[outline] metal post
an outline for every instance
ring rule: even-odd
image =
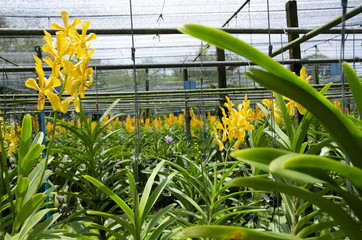
[[[218,88],[227,88],[226,70],[225,66],[218,66],[217,69],[217,74]],[[216,51],[216,55],[217,61],[225,61],[225,50],[217,48]],[[226,94],[219,94],[219,106],[223,108],[225,101],[226,103],[225,98]],[[220,120],[221,120],[223,116],[221,111],[219,107],[218,111],[218,115]]]
[[[185,118],[186,136],[186,144],[188,145],[191,141],[191,130],[190,123],[191,119],[189,110],[188,105],[187,89],[185,87]],[[188,72],[186,68],[184,69],[183,70],[183,79],[184,81],[188,81]]]

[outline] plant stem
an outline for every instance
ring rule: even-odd
[[[38,191],[42,184],[42,181],[43,177],[44,177],[48,162],[50,153],[50,150],[52,146],[55,133],[56,129],[57,117],[58,111],[57,109],[54,113],[53,123],[53,127],[49,142],[46,152],[45,162],[42,171],[39,184],[37,189]]]
[[[3,123],[4,122],[0,121],[0,142],[1,152],[0,171],[1,179],[4,186],[1,189],[1,196],[8,194],[9,198],[10,206],[11,211],[9,212],[14,212],[13,196],[12,196],[11,192],[9,179],[8,172],[7,158],[5,153],[5,149],[3,139],[2,127]],[[1,219],[3,216],[3,211],[0,211],[1,213]],[[1,223],[1,231],[3,231],[3,226]],[[3,193],[3,189],[4,191],[6,193]],[[3,178],[4,176],[4,180]]]

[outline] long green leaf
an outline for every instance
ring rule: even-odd
[[[35,194],[32,198],[22,205],[22,206],[19,213],[16,215],[13,226],[13,230],[12,233],[15,234],[28,217],[29,217],[33,214],[35,210],[39,208],[40,204],[45,200],[46,197],[47,196],[41,193]]]
[[[181,198],[185,199],[186,201],[195,207],[198,212],[199,212],[202,217],[203,215],[203,219],[206,219],[206,215],[205,213],[199,204],[190,197],[179,190],[175,188],[170,188],[170,192],[171,191],[176,195],[177,195]]]
[[[111,190],[103,184],[96,179],[88,175],[84,176],[84,177],[107,195],[119,206],[133,223],[134,225],[134,214],[130,207],[118,196]]]
[[[158,199],[164,189],[169,183],[172,179],[177,173],[178,172],[173,172],[173,173],[166,177],[156,188],[152,193],[145,205],[144,209],[140,209],[142,214],[141,217],[141,222],[142,224],[145,220],[150,211]]]
[[[118,239],[123,240],[127,240],[127,238],[115,231],[109,228],[96,223],[87,223],[89,222],[85,223],[85,225],[91,228],[99,229],[104,231],[112,235]]]
[[[241,187],[250,187],[255,189],[259,189],[273,191],[293,195],[311,202],[316,205],[322,210],[326,212],[338,223],[351,239],[359,240],[362,233],[360,228],[346,212],[342,208],[330,201],[316,194],[312,193],[305,189],[284,183],[280,182],[276,182],[268,179],[257,177],[242,177],[233,180],[231,185]]]
[[[165,162],[163,161],[159,163],[158,163],[156,167],[153,169],[152,173],[148,179],[143,191],[139,206],[140,213],[141,219],[143,218],[145,207],[148,201],[152,188],[153,184],[154,184],[155,178],[161,168],[164,164]]]
[[[275,233],[270,233],[257,231],[250,229],[241,227],[229,226],[206,225],[204,226],[194,226],[186,228],[182,230],[182,234],[180,237],[186,238],[188,237],[193,238],[206,237],[210,237],[214,239],[220,238],[221,239],[239,239],[258,240],[262,240],[260,239],[267,240],[302,240],[295,236],[289,234]]]
[[[302,144],[308,132],[311,121],[313,117],[313,115],[308,111],[302,119],[302,120],[299,125],[295,135],[295,139],[292,146],[292,150],[295,152],[297,152],[301,153],[300,149],[301,151]],[[332,84],[333,83],[328,83],[330,84],[325,85],[320,92],[323,96],[326,93]]]
[[[326,128],[349,157],[352,163],[356,166],[362,168],[362,162],[361,158],[362,150],[362,132],[330,102],[323,96],[316,91],[313,87],[301,80],[277,62],[263,53],[237,38],[232,36],[227,33],[220,30],[198,25],[189,24],[183,29],[179,29],[181,32],[186,33],[215,45],[220,48],[227,49],[236,53],[249,59],[258,65],[269,71],[269,73],[258,69],[251,69],[252,73],[245,73],[250,77],[265,87],[284,95],[298,102],[304,106],[326,126]]]
[[[87,214],[101,216],[107,218],[109,218],[113,220],[125,228],[126,232],[127,230],[136,240],[136,232],[135,227],[125,220],[120,217],[113,214],[111,214],[103,212],[97,211],[93,211],[89,210],[88,212],[87,210]]]
[[[283,163],[283,167],[287,169],[295,169],[297,170],[301,168],[322,169],[336,172],[348,179],[357,187],[362,191],[362,169],[345,164],[328,158],[311,155],[300,155],[294,157],[287,160]]]
[[[278,94],[279,93],[274,93],[276,100],[280,108],[281,113],[285,128],[288,135],[290,145],[288,146],[293,146],[294,142],[294,135],[295,135],[294,131],[294,127],[292,123],[291,119],[287,110],[287,108],[282,95]]]
[[[361,97],[362,89],[362,84],[357,74],[353,69],[347,62],[343,62],[342,66],[348,82],[354,98],[354,100],[358,109],[359,114],[362,115],[362,95]]]
[[[41,223],[40,222],[45,215],[49,212],[53,211],[58,209],[52,209],[48,208],[50,209],[44,209],[39,211],[35,214],[29,220],[26,224],[27,225],[23,225],[20,231],[20,233],[19,240],[24,239],[36,239],[36,235],[37,236],[43,231],[49,227],[56,219],[60,217],[60,214],[56,214],[52,215],[46,220]],[[39,224],[34,230],[33,227],[37,224]]]

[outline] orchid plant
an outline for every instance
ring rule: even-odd
[[[276,97],[280,104],[283,100],[282,95],[299,103],[313,114],[324,126],[330,135],[331,139],[337,144],[343,156],[341,162],[326,157],[270,148],[261,148],[247,149],[234,152],[231,156],[271,174],[258,176],[237,178],[232,181],[231,186],[246,187],[261,190],[278,192],[307,201],[296,210],[301,212],[308,206],[315,206],[311,213],[306,216],[295,215],[294,223],[297,223],[290,234],[266,231],[262,232],[235,226],[194,226],[183,230],[183,237],[209,237],[227,239],[299,239],[306,238],[309,233],[321,231],[315,239],[339,239],[347,237],[351,239],[359,239],[362,233],[360,222],[362,216],[360,208],[361,204],[362,163],[361,159],[362,149],[361,119],[346,116],[341,112],[325,97],[304,81],[272,59],[263,53],[244,42],[222,31],[204,26],[190,24],[179,30],[221,48],[227,49],[249,59],[264,69],[251,68],[246,75],[263,86],[275,91]],[[362,89],[362,85],[357,75],[347,63],[343,63],[343,67],[359,111],[362,112],[362,98],[359,94]],[[327,191],[334,191],[343,201],[331,201],[328,196],[324,196]],[[352,183],[353,187],[349,192],[341,180],[348,180]],[[292,208],[293,202],[285,202],[287,210]],[[324,216],[328,217],[314,221],[314,216]],[[320,190],[314,193],[310,186],[315,186]],[[306,127],[311,119],[311,115],[305,119]],[[301,125],[300,135],[306,131]],[[352,210],[350,215],[347,210],[346,205]],[[293,133],[291,129],[287,129],[288,133]],[[291,180],[299,184],[290,184]],[[353,166],[348,165],[349,160]]]

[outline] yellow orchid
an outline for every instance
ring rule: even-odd
[[[307,109],[305,108],[300,104],[289,98],[283,96],[284,101],[285,100],[286,100],[290,101],[286,104],[287,110],[288,111],[290,116],[291,116],[294,114],[294,110],[296,106],[298,110],[301,115],[305,115],[307,111]],[[300,71],[300,75],[298,78],[307,83],[309,83],[311,76],[306,77],[306,70],[304,66]]]
[[[224,149],[224,145],[222,141],[219,140],[217,133],[217,129],[213,126],[212,127],[214,131],[215,137],[215,142],[218,146],[219,147],[219,151],[222,151]]]
[[[53,23],[51,24],[51,28],[58,30],[60,30],[58,33],[60,32],[61,33],[65,36],[67,36],[69,33],[70,29],[74,28],[77,26],[81,25],[81,21],[79,18],[75,18],[71,24],[68,24],[69,20],[69,15],[67,11],[63,10],[61,11],[61,15],[64,25],[64,27],[63,27],[57,23]]]
[[[273,100],[273,106],[271,105],[271,101],[267,99],[263,99],[262,102],[262,103],[270,109],[273,109],[273,113],[275,122],[278,124],[280,124],[282,119],[281,116],[281,111],[278,105],[277,106],[277,101],[275,100]],[[271,113],[271,111],[268,112]]]
[[[48,32],[44,30],[45,35],[47,35],[43,38],[45,39],[46,43],[42,48],[43,51],[49,53],[50,56],[47,58],[54,57],[54,64],[56,64],[60,65],[62,62],[63,57],[67,56],[65,55],[70,55],[70,57],[73,53],[70,48],[70,44],[67,37],[61,34],[57,34],[56,37],[56,46],[54,45],[52,41],[51,36]]]
[[[234,105],[228,97],[226,97],[227,103],[224,104],[225,107],[228,108],[228,116],[226,113],[224,108],[220,108],[223,115],[222,119],[222,123],[218,122],[214,130],[215,134],[215,143],[219,145],[219,149],[221,149],[221,144],[227,140],[230,142],[235,139],[237,139],[233,147],[236,151],[243,142],[244,142],[246,134],[245,130],[253,130],[254,126],[250,124],[251,116],[253,110],[249,108],[250,103],[247,99],[247,94],[242,104],[239,104],[237,109],[233,108]],[[219,140],[217,135],[216,128],[222,130],[222,141]]]
[[[76,112],[80,112],[80,100],[78,92],[74,92],[74,94],[69,97],[65,98],[61,103],[61,107],[60,108],[61,112],[66,113],[68,111],[69,105],[73,100],[74,104],[74,109]]]
[[[69,34],[73,41],[75,41],[77,45],[78,45],[84,49],[89,49],[89,46],[86,45],[86,42],[94,40],[97,38],[96,34],[92,33],[87,36],[86,35],[88,29],[90,25],[90,23],[91,22],[87,21],[83,23],[82,28],[82,33],[80,36],[78,32],[75,28],[70,29],[70,30]]]
[[[37,109],[41,111],[44,107],[45,103],[45,96],[48,98],[51,104],[54,111],[60,109],[60,102],[59,98],[54,92],[54,87],[60,86],[60,82],[58,78],[56,78],[52,72],[51,76],[47,80],[44,76],[44,73],[42,67],[42,62],[37,56],[33,56],[36,62],[36,71],[38,75],[39,86],[35,79],[31,78],[26,81],[25,84],[27,87],[32,88],[38,91],[39,91],[38,100],[38,104]]]

